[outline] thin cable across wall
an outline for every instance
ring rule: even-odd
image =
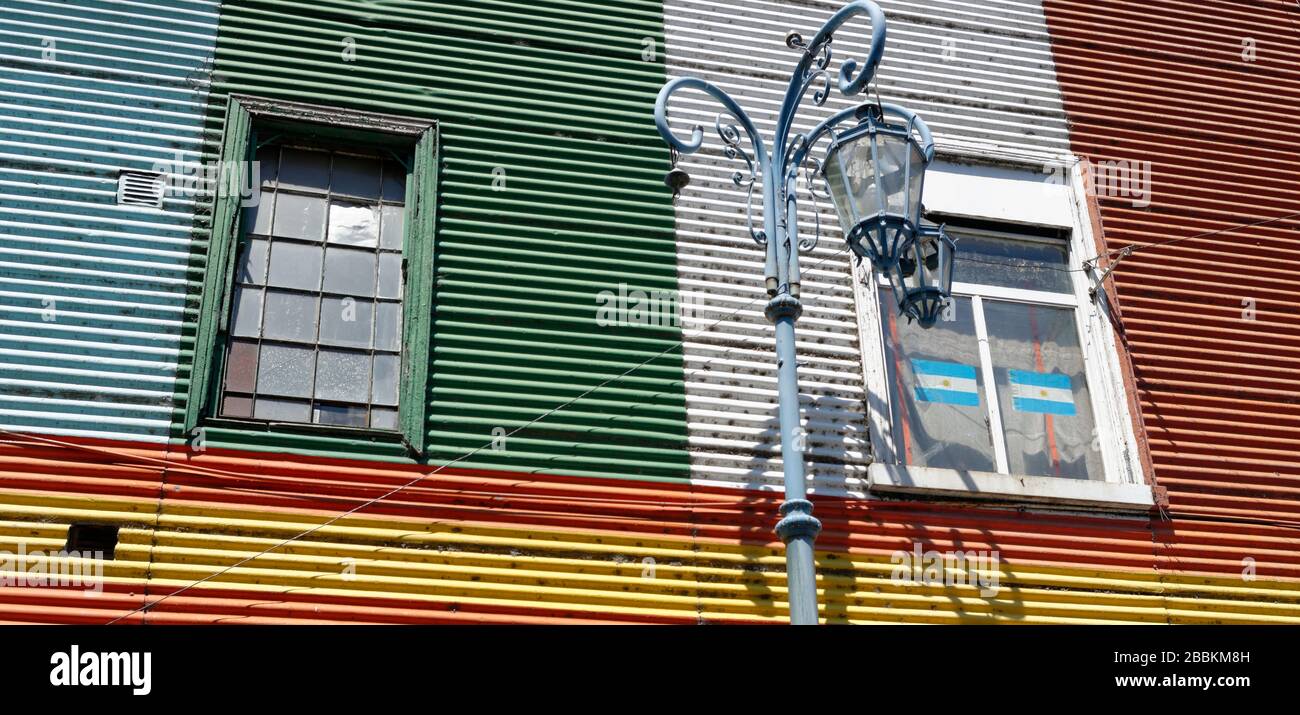
[[[463,461],[492,446],[500,438],[495,438],[467,453],[393,488],[381,495],[357,505],[323,522],[268,547],[262,551],[247,557],[123,614],[107,622],[111,625],[137,613],[144,612],[163,602],[293,542],[297,541],[421,482],[439,473],[446,468]],[[508,438],[583,399],[595,392],[623,378],[682,345],[684,339],[668,346],[658,353],[617,375],[607,379],[508,432],[504,437]],[[694,333],[697,337],[732,318],[743,310],[766,298],[761,294]],[[828,260],[844,253],[848,247],[843,248],[825,257],[810,267],[815,268]]]
[[[171,597],[176,596],[293,542],[297,541],[381,501],[385,500],[492,446],[496,439],[395,487],[376,497],[363,501],[323,522],[279,542],[258,553],[247,557],[113,619],[109,623],[116,623],[134,614],[146,611]],[[175,464],[167,461],[82,445],[0,429],[5,434],[28,439],[34,438],[49,443],[108,453],[120,457],[160,463],[159,468],[188,471],[215,477],[246,478],[234,472]],[[683,341],[679,341],[616,376],[609,378],[505,434],[510,437],[578,402],[595,392],[623,378],[680,346]],[[1167,245],[1181,241],[1207,237],[1245,228],[1272,223],[1300,216],[1300,211],[1295,213],[1148,244],[1137,244],[1133,251]],[[697,335],[707,332],[763,299],[761,295],[741,305],[693,334]],[[1225,515],[1222,519],[1286,528],[1298,528],[1294,524],[1264,520],[1239,520]],[[680,505],[647,503],[656,507],[694,509],[707,504]],[[844,248],[811,265],[810,270],[843,253]],[[235,486],[231,489],[256,493],[276,494],[270,490],[243,490]],[[600,499],[589,499],[594,503],[611,503]],[[1052,269],[1078,272],[1086,269]],[[334,497],[326,499],[342,501],[347,498]],[[1118,250],[1097,257],[1115,255]],[[970,258],[976,262],[994,263]]]

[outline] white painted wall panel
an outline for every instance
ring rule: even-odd
[[[763,316],[762,253],[745,231],[745,194],[729,178],[741,165],[723,157],[713,126],[719,108],[706,94],[678,93],[670,109],[671,124],[685,137],[696,123],[706,127],[705,149],[679,161],[694,179],[677,204],[679,287],[698,308],[686,320],[685,358],[693,476],[697,481],[775,489],[781,483],[772,328]],[[887,49],[876,78],[881,99],[913,108],[931,125],[942,154],[1014,155],[1023,159],[1049,161],[1068,154],[1067,126],[1052,64],[1051,49],[1040,2],[1012,0],[913,2],[894,0],[882,3],[890,23]],[[803,259],[804,316],[798,323],[801,395],[809,441],[808,463],[813,492],[861,493],[870,459],[862,359],[847,251],[831,210],[821,206],[822,243]],[[769,134],[798,53],[784,46],[785,33],[793,29],[809,38],[842,3],[828,0],[665,0],[667,64],[670,76],[696,76],[713,82],[738,99],[764,134]],[[832,80],[844,57],[864,58],[870,28],[864,18],[852,21],[835,36]],[[823,108],[806,101],[795,130],[806,130],[828,113],[863,101],[845,99],[836,90]],[[805,196],[800,215],[800,233],[811,234],[817,212]],[[705,333],[692,335],[737,309],[741,311]]]

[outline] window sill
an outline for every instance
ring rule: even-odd
[[[962,471],[877,463],[872,463],[867,471],[871,492],[955,497],[980,500],[1040,504],[1044,505],[1145,512],[1154,505],[1152,489],[1144,485],[1044,477],[1016,476],[985,472]]]
[[[201,426],[251,433],[312,435],[332,436],[339,438],[384,443],[402,444],[402,433],[396,430],[313,423],[284,422],[224,417],[211,417],[203,420]]]

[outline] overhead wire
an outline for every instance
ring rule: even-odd
[[[143,604],[107,622],[110,626],[137,613],[144,612],[171,598],[179,595],[289,544],[311,535],[347,517],[388,498],[437,474],[449,467],[467,459],[497,443],[502,437],[496,436],[491,440],[458,457],[389,490],[288,538],[283,539],[255,554],[250,555],[154,600]],[[503,437],[508,438],[583,399],[589,395],[645,366],[683,345],[687,338],[683,337],[657,353],[619,374],[603,381],[508,432]],[[764,293],[739,306],[702,329],[694,332],[694,336],[704,333],[732,318],[743,310],[765,298]],[[825,257],[809,268],[815,268],[831,258],[841,255],[848,247],[843,248]]]

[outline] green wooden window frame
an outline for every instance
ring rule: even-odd
[[[217,186],[191,375],[183,420],[183,433],[188,436],[200,425],[211,423],[274,432],[355,435],[362,432],[376,439],[402,440],[414,457],[424,456],[426,444],[428,370],[433,306],[434,242],[436,227],[439,153],[438,125],[428,120],[234,95],[229,98],[220,153],[221,167],[239,166],[239,172],[228,172]],[[246,184],[243,176],[255,154],[258,135],[277,133],[343,146],[362,145],[408,153],[413,157],[407,177],[405,225],[402,248],[404,281],[402,317],[401,370],[398,401],[399,425],[398,432],[335,426],[236,420],[216,417],[228,335],[238,245],[244,235],[241,187]]]

